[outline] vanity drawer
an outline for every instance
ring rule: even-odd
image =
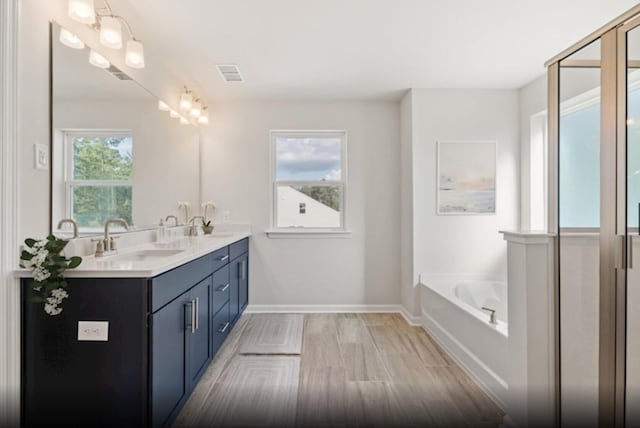
[[[229,318],[229,305],[227,302],[214,316],[212,321],[213,325],[212,324],[213,337],[212,344],[213,350],[212,355],[214,355],[219,349],[228,335],[231,329],[231,324]]]
[[[229,255],[230,261],[245,253],[249,251],[249,240],[250,239],[246,238],[234,243],[230,245]]]
[[[212,297],[213,301],[211,311],[212,315],[216,313],[229,301],[230,291],[230,287],[229,266],[228,264],[214,273],[213,278],[213,288]]]
[[[213,266],[212,271],[214,272],[229,262],[229,247],[224,247],[212,253],[213,261]]]
[[[211,274],[211,265],[213,262],[213,253],[204,256],[151,279],[151,300],[152,312],[155,312],[162,307],[194,286],[202,280]]]

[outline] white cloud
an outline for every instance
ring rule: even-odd
[[[339,169],[334,169],[329,172],[329,173],[325,175],[324,179],[328,181],[339,181],[341,178],[341,170]]]

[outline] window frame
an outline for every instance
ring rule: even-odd
[[[271,206],[270,215],[270,225],[271,229],[267,231],[267,235],[272,238],[295,237],[294,235],[301,237],[340,237],[349,236],[351,232],[347,228],[347,214],[348,170],[347,153],[348,138],[346,130],[271,130],[269,134],[270,142],[270,202]],[[281,137],[290,138],[341,138],[341,180],[277,180],[277,153],[276,140]],[[278,213],[277,188],[283,184],[290,186],[317,186],[338,187],[340,191],[340,226],[335,228],[327,227],[308,227],[300,226],[278,227],[277,221]]]
[[[74,166],[73,143],[73,139],[79,137],[91,138],[118,137],[130,138],[132,142],[132,157],[133,155],[133,142],[134,138],[132,130],[120,129],[72,129],[70,130],[62,130],[63,151],[65,200],[64,206],[66,218],[73,218],[73,192],[75,188],[86,187],[105,187],[128,186],[132,188],[132,208],[133,206],[133,176],[128,180],[75,180],[73,173]],[[84,232],[97,232],[103,230],[99,228],[79,227],[79,231]],[[133,211],[133,209],[131,215],[132,224],[134,224]]]

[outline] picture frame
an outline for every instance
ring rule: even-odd
[[[496,215],[497,197],[497,141],[437,141],[436,215]]]

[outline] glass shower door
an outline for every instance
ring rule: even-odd
[[[599,39],[576,52],[559,63],[558,182],[559,303],[560,339],[560,415],[563,426],[594,427],[598,425],[599,385],[600,234],[601,230],[600,208],[601,204],[600,186],[601,136],[601,43]]]
[[[626,79],[624,86],[626,109],[626,116],[625,120],[626,132],[626,245],[627,256],[626,271],[627,278],[626,313],[626,369],[625,420],[627,428],[640,426],[640,269],[638,256],[640,249],[639,227],[640,183],[640,27],[632,27],[628,31],[622,30],[622,36],[626,38],[626,57],[624,75]]]

